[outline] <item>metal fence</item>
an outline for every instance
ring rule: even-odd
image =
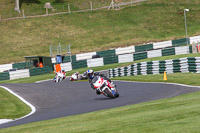
[[[0,21],[16,19],[24,18],[41,17],[55,15],[61,14],[65,14],[90,11],[96,10],[107,9],[113,7],[112,2],[111,0],[103,0],[99,1],[95,0],[92,0],[88,2],[83,2],[77,1],[73,3],[64,3],[61,5],[52,5],[53,7],[52,9],[48,9],[48,13],[47,11],[44,7],[44,5],[40,5],[41,7],[32,8],[26,9],[21,9],[21,12],[19,13],[11,9],[9,12],[9,10],[4,12],[2,11],[0,14]],[[115,0],[115,4],[114,7],[133,6],[145,1],[147,0]]]

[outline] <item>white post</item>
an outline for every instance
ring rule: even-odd
[[[91,10],[93,10],[93,6],[91,1],[90,4]]]
[[[189,53],[189,49],[188,42],[187,33],[187,29],[186,16],[186,10],[188,13],[189,9],[184,9],[184,13],[185,21],[185,27],[186,37],[186,41],[188,48],[188,55]]]
[[[25,13],[24,9],[22,10],[23,18],[25,18]]]
[[[112,9],[114,9],[114,1],[112,0],[111,4],[112,2]]]
[[[69,44],[69,48],[68,53],[70,53],[70,60],[72,64],[71,50],[71,44]]]
[[[46,8],[46,15],[48,15],[48,8]]]
[[[68,3],[68,12],[71,13],[70,6]]]

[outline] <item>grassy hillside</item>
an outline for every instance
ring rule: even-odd
[[[0,21],[0,47],[1,45],[0,54],[0,64],[13,62],[17,62],[23,60],[23,56],[36,55],[49,55],[49,47],[52,43],[53,45],[64,44],[72,44],[72,53],[74,54],[82,52],[106,50],[106,49],[118,47],[145,43],[157,41],[176,39],[185,37],[184,20],[184,16],[183,11],[185,8],[189,8],[191,12],[187,12],[188,36],[200,35],[200,24],[199,13],[200,7],[198,6],[199,2],[195,0],[186,1],[184,0],[179,0],[175,2],[172,0],[167,1],[163,0],[151,0],[151,1],[137,6],[127,7],[120,10],[114,11],[103,10],[80,13],[76,13],[65,15],[61,15],[38,18],[14,20],[10,21]],[[35,3],[22,5],[32,6],[42,5],[42,1],[40,4]]]

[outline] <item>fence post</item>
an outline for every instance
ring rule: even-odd
[[[68,12],[71,13],[70,6],[68,3]]]
[[[48,15],[48,8],[46,8],[46,15]]]
[[[22,12],[23,14],[23,18],[25,18],[25,12],[23,8]]]
[[[131,7],[132,5],[132,0],[131,1]]]
[[[91,10],[93,10],[92,0],[90,3]]]

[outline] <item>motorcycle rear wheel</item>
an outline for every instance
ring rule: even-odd
[[[119,97],[119,95],[120,94],[116,93],[115,97]]]

